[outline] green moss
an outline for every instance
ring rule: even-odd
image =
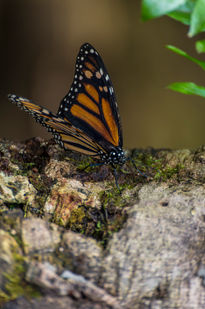
[[[115,190],[109,191],[105,191],[101,193],[101,200],[102,204],[101,215],[95,225],[95,228],[92,235],[95,239],[99,241],[103,248],[105,248],[107,244],[109,239],[113,234],[121,229],[123,225],[126,220],[127,216],[123,209],[124,206],[127,205],[129,197],[126,197],[126,199],[124,199],[117,188],[113,189]]]
[[[31,170],[35,165],[36,164],[32,162],[26,163],[24,162],[22,165],[22,172],[25,176],[30,172],[28,171],[32,171]]]
[[[54,223],[60,226],[65,227],[65,224],[62,218],[60,216],[59,218],[55,217],[54,218],[52,221]]]
[[[108,207],[109,204],[114,204],[119,207],[121,203],[122,199],[121,200],[121,195],[118,189],[119,188],[115,188],[111,191],[103,191],[101,194],[100,198],[104,208]],[[120,186],[120,189],[124,188],[122,187],[124,186]]]
[[[13,256],[15,261],[12,272],[10,273],[5,273],[4,275],[6,282],[4,289],[5,290],[0,290],[0,304],[17,298],[21,296],[24,296],[29,298],[33,297],[37,297],[41,295],[39,289],[38,289],[32,285],[27,283],[25,280],[25,263],[24,259],[20,254],[14,253]]]
[[[27,176],[29,171],[35,166],[35,163],[32,162],[28,163],[22,162],[15,159],[12,159],[11,157],[11,162],[16,165],[18,165],[19,169],[20,170],[15,170],[13,173],[14,176],[20,175],[21,176]]]
[[[27,176],[28,176],[29,181],[37,191],[38,193],[35,198],[36,202],[39,206],[39,208],[43,208],[44,205],[46,201],[48,195],[50,191],[50,183],[47,183],[47,178],[43,179],[40,174],[36,173],[34,173],[31,171],[29,171]]]
[[[83,230],[84,228],[84,221],[86,218],[85,208],[81,206],[73,210],[71,214],[68,222],[68,226],[74,231],[81,231],[82,234],[84,234]]]
[[[179,164],[174,167],[172,167],[168,166],[162,169],[157,171],[154,177],[155,180],[160,180],[165,181],[177,175],[179,172],[183,167],[184,166]]]
[[[75,205],[77,206],[69,213],[69,211],[66,215],[66,209],[65,210],[65,215],[63,210],[62,208],[60,212],[55,212],[52,221],[54,223],[64,227],[66,226],[67,227],[73,231],[81,232],[83,228],[86,221],[86,214],[84,206],[80,205],[79,206]],[[63,205],[63,208],[67,208],[66,207],[66,205]]]
[[[144,172],[146,173],[147,168],[154,168],[155,170],[156,166],[158,168],[162,166],[162,159],[158,159],[149,153],[140,153],[136,156],[138,157],[133,157],[132,159],[134,162],[137,168],[138,168]]]
[[[149,152],[148,154],[144,153],[145,154],[141,153],[136,157],[138,158],[133,158],[134,161],[137,168],[138,168],[144,172],[149,176],[147,177],[151,176],[154,180],[158,180],[165,181],[171,178],[175,177],[179,174],[180,170],[184,168],[184,165],[177,162],[174,166],[170,166],[166,159],[162,158],[157,158],[152,155]],[[143,165],[143,171],[142,168],[142,163]]]
[[[113,234],[114,233],[118,232],[122,227],[127,218],[126,214],[123,214],[119,212],[119,213],[112,217],[110,215],[107,220],[108,221],[99,221],[97,222],[95,230],[93,234],[94,238],[99,241],[100,245],[104,248],[106,248],[106,246],[110,238]]]

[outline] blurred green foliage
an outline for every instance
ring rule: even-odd
[[[188,26],[189,26],[188,35],[190,37],[205,31],[205,0],[163,0],[159,1],[155,0],[142,0],[142,10],[141,14],[144,21],[165,15],[166,15]],[[185,94],[191,94],[200,96],[205,97],[205,87],[199,86],[192,82],[177,82],[169,85],[168,88]],[[202,61],[190,56],[182,50],[176,47],[168,45],[166,47],[176,53],[184,57],[200,66],[205,71],[205,61]],[[197,53],[201,53],[205,52],[205,40],[198,40],[195,45]]]

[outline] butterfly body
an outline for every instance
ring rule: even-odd
[[[118,165],[123,165],[126,160],[125,154],[123,150],[123,140],[119,114],[113,87],[111,81],[104,64],[98,53],[88,42],[81,46],[76,62],[74,80],[68,93],[61,102],[58,111],[56,115],[45,108],[40,106],[25,98],[14,95],[9,95],[9,100],[14,103],[22,109],[30,113],[33,118],[47,128],[53,135],[56,142],[60,144],[63,148],[79,152],[90,156],[98,160],[104,164],[109,164],[114,168]]]

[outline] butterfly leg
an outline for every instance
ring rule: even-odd
[[[102,165],[105,163],[91,163],[93,164],[88,164],[87,166],[82,169],[83,172],[85,170],[89,167],[93,167]]]
[[[113,166],[113,172],[115,180],[115,183],[119,191],[120,191],[119,185],[118,182],[118,176],[116,168]],[[103,161],[102,163],[96,163],[90,164],[83,169],[84,170],[89,167],[93,167],[97,166],[104,165]]]
[[[120,191],[119,185],[118,182],[118,176],[116,168],[113,168],[113,172],[115,179],[115,183],[119,191]]]
[[[142,172],[137,168],[135,163],[133,159],[131,158],[128,159],[131,160],[131,161],[135,168],[141,176],[146,177],[144,178],[148,178],[148,176],[144,173]]]

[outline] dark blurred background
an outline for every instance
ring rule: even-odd
[[[181,81],[192,81],[201,85],[205,85],[205,73],[198,66],[164,48],[166,44],[173,44],[196,56],[194,48],[194,40],[187,37],[188,28],[177,22],[165,17],[144,23],[140,21],[140,1],[108,0],[101,1],[91,0],[1,0],[0,4],[1,20],[0,34],[1,38],[0,59],[0,101],[1,105],[0,116],[0,136],[13,140],[22,140],[34,136],[51,137],[48,133],[27,114],[8,102],[6,97],[7,93],[14,93],[31,99],[35,102],[56,112],[60,101],[69,89],[74,73],[75,58],[82,43],[89,42],[99,51],[105,63],[115,88],[122,120],[125,146],[130,148],[151,146],[156,147],[186,148],[194,148],[204,143],[205,115],[205,99],[193,96],[187,96],[167,90],[166,86],[172,82]]]

